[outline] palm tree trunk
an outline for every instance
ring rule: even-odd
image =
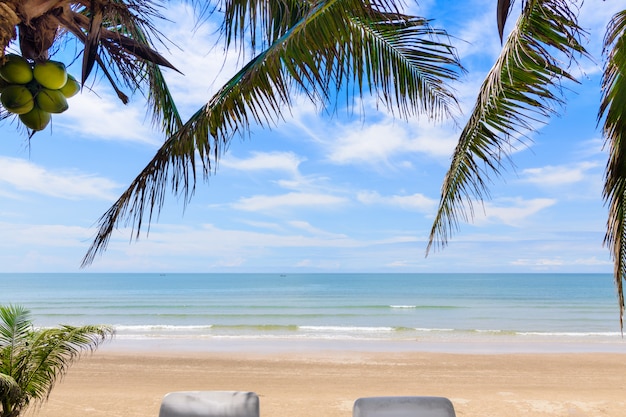
[[[16,26],[21,22],[15,11],[15,6],[12,2],[0,0],[0,61],[4,58],[5,51],[11,40],[16,39]]]

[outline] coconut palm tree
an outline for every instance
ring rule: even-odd
[[[357,96],[374,91],[388,107],[404,118],[424,113],[436,119],[447,117],[456,101],[445,85],[463,71],[449,43],[432,38],[433,34],[445,37],[445,31],[431,29],[426,19],[402,14],[397,1],[372,2],[365,0],[272,0],[262,2],[236,0],[224,3],[223,35],[227,45],[236,40],[251,39],[254,57],[174,134],[169,137],[151,161],[115,203],[101,218],[99,231],[82,264],[90,264],[96,255],[105,249],[111,234],[121,222],[132,223],[138,237],[145,220],[149,222],[161,208],[168,185],[174,193],[190,198],[196,183],[195,165],[198,157],[206,177],[235,132],[246,131],[251,121],[264,126],[280,120],[283,108],[289,108],[293,91],[303,91],[316,103],[326,103],[340,89],[351,83]],[[501,53],[482,84],[474,107],[462,131],[443,185],[440,203],[425,252],[446,246],[460,219],[469,220],[473,214],[473,204],[488,198],[490,175],[500,176],[511,158],[511,152],[565,103],[561,91],[564,81],[577,81],[569,69],[579,58],[589,56],[580,41],[584,34],[577,21],[577,2],[570,0],[521,0],[521,13],[505,41],[504,28],[515,2],[511,0],[498,0],[496,10],[499,35],[503,43]],[[621,324],[624,310],[623,281],[626,277],[625,205],[626,187],[625,148],[621,140],[625,130],[624,99],[626,92],[625,11],[616,15],[608,26],[605,38],[605,71],[602,88],[603,96],[598,116],[610,152],[604,194],[610,210],[605,240],[615,261],[615,282],[618,292]]]
[[[95,67],[102,71],[121,101],[126,104],[129,99],[127,91],[147,90],[154,122],[159,124],[168,135],[179,129],[181,120],[159,67],[175,68],[154,49],[154,42],[163,40],[154,24],[161,18],[154,0],[135,1],[99,0],[0,0],[0,64],[4,63],[4,56],[11,42],[17,40],[21,54],[25,58],[35,62],[48,60],[52,54],[58,50],[63,41],[72,38],[82,45],[82,67],[81,80],[83,85]],[[0,107],[0,119],[8,117],[9,113]]]
[[[157,66],[167,65],[150,46],[147,33],[157,33],[150,23],[157,15],[149,0],[143,2],[100,0],[1,0],[0,5],[0,47],[19,32],[22,51],[33,59],[43,58],[62,29],[72,34],[84,44],[83,82],[94,64],[107,68],[96,50],[106,51],[129,86],[139,87],[136,69],[148,79],[153,112],[168,137],[154,157],[99,222],[100,229],[82,264],[87,265],[105,248],[112,233],[121,223],[132,223],[137,235],[161,208],[168,189],[189,201],[196,184],[196,163],[201,165],[206,178],[235,133],[245,132],[252,122],[265,127],[280,120],[284,111],[291,106],[294,92],[303,92],[318,105],[336,98],[335,92],[350,86],[357,96],[372,92],[386,105],[402,118],[424,113],[435,120],[449,117],[457,102],[445,83],[456,79],[462,68],[443,30],[432,28],[427,19],[404,14],[396,0],[308,0],[227,1],[215,8],[223,13],[222,35],[227,47],[236,41],[244,51],[249,47],[250,61],[183,125]],[[577,21],[575,0],[522,0],[520,17],[503,43],[502,52],[482,85],[474,107],[461,133],[442,187],[441,199],[426,250],[445,247],[460,219],[471,219],[474,202],[489,198],[489,175],[501,175],[515,148],[541,123],[546,123],[564,102],[560,92],[563,81],[576,79],[568,70],[578,58],[587,54],[580,40],[582,33]],[[626,244],[624,240],[624,180],[621,143],[624,88],[624,12],[612,19],[605,36],[605,71],[599,117],[610,153],[604,195],[610,209],[605,241],[615,259],[615,281],[619,296],[620,318],[624,311],[623,281],[626,268]],[[515,1],[497,0],[497,18],[500,38]],[[191,0],[206,11],[209,1]],[[123,100],[125,95],[111,81]],[[104,70],[110,81],[114,75]]]
[[[113,335],[113,329],[107,326],[97,326],[91,325],[78,327],[65,325],[56,328],[34,329],[29,312],[22,306],[0,306],[0,417],[16,417],[26,410],[29,405],[46,400],[54,385],[67,371],[70,365],[76,361],[84,351],[93,351],[103,342]]]
[[[143,225],[149,223],[161,208],[168,189],[189,201],[197,181],[195,167],[200,166],[206,179],[234,135],[246,133],[252,123],[265,127],[280,121],[284,112],[291,108],[294,94],[302,93],[320,107],[339,98],[338,91],[347,90],[359,96],[371,93],[377,96],[383,104],[400,117],[424,116],[436,120],[452,117],[459,107],[447,83],[457,79],[463,69],[445,31],[432,27],[428,19],[403,13],[397,0],[372,1],[368,0],[234,0],[221,3],[223,22],[220,31],[226,47],[236,44],[252,58],[176,132],[168,138],[153,158],[115,203],[100,219],[97,235],[83,261],[83,266],[90,264],[96,255],[105,249],[113,232],[120,224],[132,223],[138,237]]]
[[[614,263],[614,278],[619,299],[620,317],[621,328],[623,329],[623,320],[625,305],[623,283],[626,278],[626,173],[626,106],[624,100],[626,96],[626,9],[614,16],[609,23],[604,40],[604,53],[606,57],[602,86],[603,93],[598,117],[609,152],[609,159],[606,166],[603,196],[609,208],[609,213],[605,238],[605,243],[610,249]]]
[[[576,81],[564,66],[563,62],[573,62],[586,52],[580,41],[581,32],[571,0],[529,0],[523,2],[522,11],[513,29],[503,45],[500,55],[481,85],[476,102],[453,153],[450,167],[443,182],[440,204],[431,230],[427,252],[434,247],[442,247],[447,244],[453,230],[458,228],[459,217],[466,221],[473,214],[473,201],[482,201],[489,196],[487,185],[490,173],[499,175],[511,157],[511,150],[518,148],[528,134],[534,131],[538,123],[545,123],[564,102],[559,94],[561,85],[564,80]],[[513,1],[499,0],[497,11],[498,27],[502,38],[504,26],[512,6]]]
[[[558,111],[559,107],[565,104],[560,92],[564,80],[577,81],[568,69],[580,58],[588,55],[580,40],[584,33],[578,24],[576,2],[565,0],[522,0],[520,14],[514,27],[504,43],[499,57],[482,84],[474,107],[467,123],[461,132],[450,166],[443,183],[439,207],[431,230],[427,252],[432,248],[441,248],[447,244],[452,232],[458,229],[460,219],[467,220],[472,218],[474,202],[489,198],[488,184],[490,175],[500,176],[511,158],[511,151],[524,143],[525,138]],[[609,152],[609,159],[605,174],[604,198],[609,207],[605,244],[609,246],[614,262],[614,278],[617,291],[620,316],[620,327],[623,328],[624,302],[623,282],[626,277],[626,237],[625,233],[626,185],[626,82],[626,9],[613,17],[606,30],[604,45],[605,67],[602,86],[602,98],[598,115]],[[507,0],[499,0],[497,10],[498,27],[502,38],[504,25],[515,2]]]

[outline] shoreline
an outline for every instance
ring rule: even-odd
[[[114,350],[100,349],[93,354],[85,356],[71,367],[67,375],[53,390],[49,401],[37,411],[49,417],[157,417],[161,400],[166,393],[174,391],[203,390],[229,390],[252,391],[260,395],[261,417],[351,417],[354,401],[360,397],[393,395],[430,395],[447,397],[453,402],[457,416],[506,417],[532,416],[537,417],[620,417],[626,405],[623,390],[626,385],[626,355],[614,353],[544,353],[472,354],[421,352],[386,352],[335,350],[274,352],[253,351],[217,352],[152,350]]]
[[[175,337],[129,338],[122,334],[105,343],[100,349],[109,352],[132,352],[137,351],[174,353],[178,352],[197,353],[233,353],[260,352],[268,354],[279,354],[293,352],[315,352],[324,351],[335,352],[358,351],[374,353],[441,353],[464,354],[533,354],[556,353],[603,353],[626,354],[626,340],[619,336],[598,338],[594,337],[491,336],[479,335],[472,337],[437,337],[417,339],[349,339],[291,338],[285,337],[271,338],[262,336],[254,337]]]

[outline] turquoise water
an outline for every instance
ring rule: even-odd
[[[476,346],[521,346],[544,349],[548,346],[566,346],[568,350],[622,350],[624,343],[621,337],[616,297],[611,274],[237,274],[8,274],[0,274],[0,304],[20,304],[30,309],[36,325],[45,327],[60,324],[110,324],[117,328],[116,344],[126,341],[159,343],[172,342],[204,347],[221,346],[227,349],[241,343],[274,345],[304,343],[366,348],[372,343],[402,349],[472,350]]]

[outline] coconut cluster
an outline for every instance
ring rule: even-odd
[[[7,111],[18,115],[22,123],[34,131],[43,130],[51,120],[51,114],[62,113],[68,109],[67,99],[77,94],[80,90],[80,85],[76,79],[67,73],[65,65],[60,62],[51,60],[31,62],[19,55],[13,54],[7,54],[5,63],[0,68],[0,102]]]

